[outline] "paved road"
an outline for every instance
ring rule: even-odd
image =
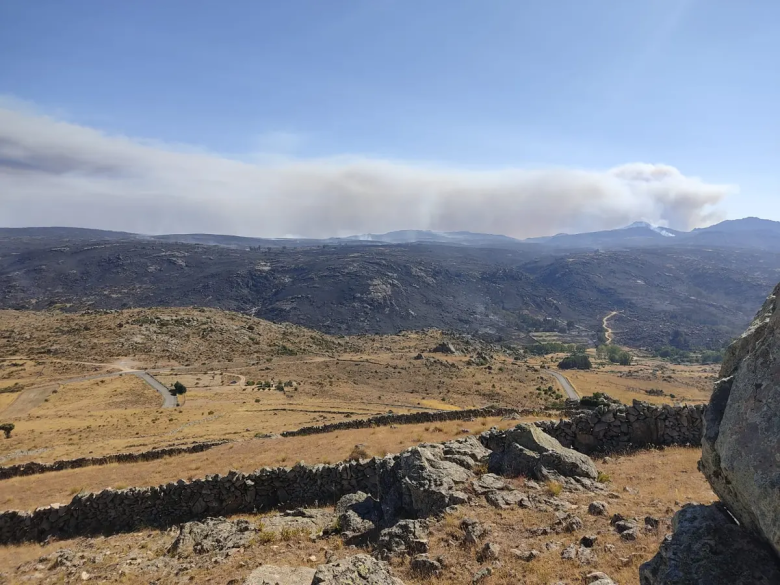
[[[146,382],[161,394],[163,401],[163,408],[172,408],[178,406],[178,399],[170,393],[169,389],[147,372],[143,371],[130,372]]]
[[[570,399],[575,400],[579,400],[579,396],[573,386],[570,382],[564,375],[552,370],[544,370],[554,376],[563,389]]]

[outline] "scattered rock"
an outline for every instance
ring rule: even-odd
[[[435,560],[429,558],[429,554],[420,554],[411,559],[410,567],[412,571],[423,577],[438,576],[440,575],[443,567],[441,563]]]
[[[589,515],[599,516],[603,516],[607,515],[608,511],[608,506],[606,502],[600,501],[594,501],[589,504],[588,511]]]
[[[307,567],[292,567],[268,565],[262,565],[253,571],[244,582],[244,585],[311,585],[313,579],[315,574],[315,570]]]
[[[645,526],[654,530],[659,528],[660,526],[660,520],[654,517],[650,516],[646,516],[644,520]]]
[[[391,557],[404,554],[411,555],[428,552],[427,527],[423,521],[415,520],[401,520],[391,527],[381,531],[375,553],[380,559],[387,560]]]
[[[638,539],[639,534],[637,528],[632,528],[620,533],[621,539],[625,541],[634,541]]]
[[[478,543],[480,539],[487,535],[490,531],[488,527],[474,519],[465,518],[460,522],[460,527],[464,532],[464,542],[469,545],[474,545]]]
[[[208,518],[201,522],[189,522],[180,526],[178,535],[167,551],[167,555],[185,558],[192,555],[224,553],[232,549],[243,548],[250,543],[257,531],[257,527],[245,520],[230,521],[224,518]]]
[[[472,580],[472,585],[475,585],[483,581],[492,575],[493,572],[491,568],[483,568],[478,571],[473,575]]]
[[[444,341],[440,343],[436,346],[430,350],[430,353],[440,353],[452,355],[458,355],[457,351],[451,342]]]
[[[598,536],[594,535],[584,535],[580,540],[581,545],[587,548],[593,548],[598,540]]]
[[[485,497],[487,503],[494,507],[501,509],[506,509],[520,505],[528,508],[532,507],[531,502],[524,493],[515,490],[510,491],[490,492]]]
[[[657,555],[639,568],[641,585],[675,585],[679,584],[700,585],[767,585],[780,583],[780,564],[771,547],[743,527],[736,524],[720,504],[707,505],[686,505],[673,517],[673,534],[666,536]]]
[[[526,550],[510,549],[509,553],[521,560],[525,562],[530,562],[535,559],[539,557],[541,553],[536,550]]]
[[[478,555],[477,560],[482,563],[499,559],[501,548],[500,550],[500,546],[494,543],[488,542],[483,546]]]
[[[586,575],[585,580],[588,585],[615,585],[614,581],[603,572],[593,572]]]
[[[635,522],[631,521],[621,520],[615,522],[613,524],[616,531],[620,534],[632,530],[636,530],[637,526]]]
[[[336,505],[335,512],[338,527],[347,545],[364,545],[370,541],[376,539],[378,527],[382,517],[382,511],[378,501],[369,495],[362,492],[358,492],[341,497]]]
[[[401,581],[393,576],[387,563],[379,561],[368,555],[361,554],[317,567],[310,585],[404,585]]]

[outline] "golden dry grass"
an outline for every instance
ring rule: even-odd
[[[491,533],[485,540],[501,545],[500,567],[494,567],[494,575],[483,582],[487,585],[505,585],[521,583],[540,585],[557,582],[580,583],[588,572],[603,571],[621,585],[638,585],[638,566],[654,555],[663,536],[668,532],[670,516],[684,503],[693,501],[708,503],[715,499],[705,480],[695,469],[700,451],[688,448],[672,448],[662,451],[644,451],[597,465],[613,477],[610,489],[621,498],[608,500],[611,513],[618,512],[630,517],[654,516],[662,520],[660,531],[641,534],[637,542],[624,542],[617,535],[606,517],[594,517],[587,514],[587,506],[595,497],[564,492],[560,495],[577,508],[572,511],[584,521],[583,529],[571,534],[532,536],[529,529],[551,525],[555,513],[515,509],[500,511],[489,507],[481,500],[435,523],[430,534],[431,557],[443,556],[448,564],[444,574],[434,582],[445,584],[467,584],[478,569],[491,565],[477,561],[477,549],[461,545],[462,532],[457,528],[461,518],[468,516],[490,525]],[[9,547],[0,547],[0,572],[5,573],[9,583],[25,582],[35,572],[56,583],[64,577],[62,570],[16,571],[18,567],[64,547],[84,554],[85,563],[76,574],[85,569],[94,581],[139,584],[154,581],[161,584],[179,583],[183,578],[195,583],[226,583],[235,578],[241,583],[256,566],[265,564],[313,567],[322,562],[328,549],[339,559],[362,551],[343,547],[338,535],[312,542],[305,538],[292,538],[285,541],[278,537],[254,544],[216,564],[203,559],[182,575],[142,567],[163,555],[176,534],[167,531],[145,530],[130,534]],[[597,562],[584,567],[575,561],[562,561],[559,550],[547,551],[545,543],[558,542],[563,547],[578,541],[585,533],[599,536],[595,549]],[[430,578],[421,578],[410,571],[408,560],[393,560],[395,574],[411,585],[430,583]],[[543,554],[529,564],[518,560],[508,551],[513,548],[537,549]],[[257,523],[263,516],[243,516]],[[614,552],[607,551],[605,545],[614,545]],[[522,490],[523,479],[515,481]],[[137,557],[141,562],[127,561]]]
[[[371,456],[383,456],[390,453],[395,453],[422,442],[440,442],[464,435],[463,429],[479,434],[492,426],[503,428],[515,425],[518,421],[503,421],[497,418],[482,418],[471,422],[458,421],[350,430],[317,435],[272,439],[252,439],[228,444],[200,453],[176,456],[161,460],[130,464],[115,464],[54,472],[43,475],[20,477],[2,481],[1,509],[29,509],[53,503],[66,503],[79,491],[94,492],[108,487],[152,486],[180,479],[190,479],[216,473],[225,474],[232,469],[247,472],[262,467],[291,466],[300,461],[308,463],[333,463],[347,459],[358,443]]]

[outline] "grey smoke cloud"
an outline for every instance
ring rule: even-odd
[[[736,189],[732,186],[711,184],[666,165],[631,163],[604,171],[567,169],[472,171],[355,156],[320,159],[294,159],[277,157],[256,163],[238,160],[180,145],[170,145],[112,135],[15,108],[0,108],[0,226],[67,225],[149,233],[204,232],[276,237],[289,236],[321,237],[403,229],[462,230],[504,234],[522,238],[555,233],[617,228],[640,218],[681,230],[713,222],[717,214],[717,204]]]

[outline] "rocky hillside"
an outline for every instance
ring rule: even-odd
[[[656,347],[667,344],[674,330],[680,328],[693,346],[719,348],[745,327],[780,272],[780,252],[666,248],[601,252],[564,252],[530,248],[507,249],[467,248],[433,244],[321,246],[247,249],[152,241],[6,236],[0,240],[0,308],[41,309],[58,306],[71,310],[164,306],[206,306],[242,312],[273,321],[293,323],[333,334],[386,333],[435,327],[476,333],[486,338],[529,342],[528,333],[541,328],[565,330],[567,322],[574,322],[573,334],[594,338],[604,315],[614,310],[622,311],[612,322],[618,342],[633,346]]]

